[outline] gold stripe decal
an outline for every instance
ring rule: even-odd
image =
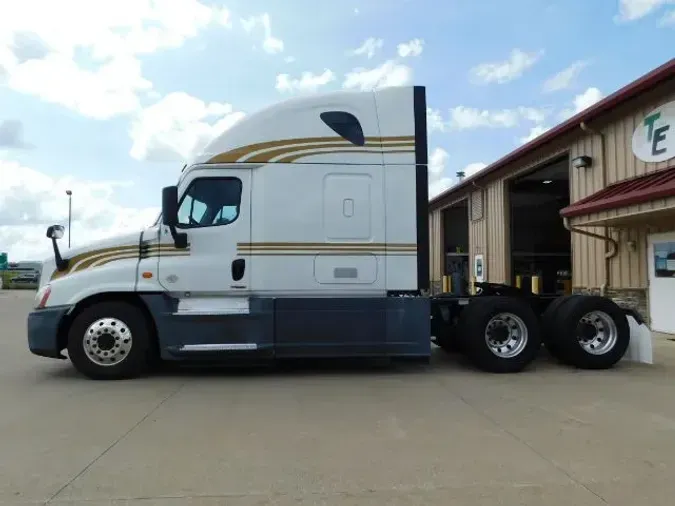
[[[207,160],[205,164],[228,163],[290,163],[304,157],[325,154],[345,153],[374,154],[414,153],[415,143],[415,136],[396,136],[392,137],[367,137],[364,146],[358,146],[340,137],[328,137],[296,138],[284,140],[264,142],[242,146],[216,155]]]
[[[139,256],[139,248],[138,244],[105,248],[89,251],[75,256],[69,259],[69,266],[67,270],[63,271],[54,270],[49,280],[54,280],[60,278],[82,271],[106,265],[112,262],[133,259],[144,259],[171,256],[189,256],[189,244],[187,249],[177,249],[171,244],[145,243],[141,247],[141,252]]]
[[[417,245],[413,243],[310,243],[270,242],[264,243],[237,243],[237,253],[244,255],[264,255],[271,256],[294,255],[315,255],[323,253],[334,255],[349,255],[368,254],[391,255],[417,255]]]

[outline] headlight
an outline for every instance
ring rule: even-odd
[[[34,302],[34,309],[41,309],[45,307],[51,293],[51,287],[48,283],[38,291],[35,297]]]

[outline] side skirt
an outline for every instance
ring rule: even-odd
[[[155,319],[161,355],[165,360],[230,360],[288,358],[427,357],[431,354],[430,329],[430,300],[422,297],[330,298],[249,298],[247,312],[211,313],[180,312],[177,299],[162,294],[147,294],[142,296]]]

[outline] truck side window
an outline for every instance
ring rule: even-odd
[[[180,228],[189,228],[226,225],[232,223],[238,218],[240,210],[242,189],[241,179],[230,177],[224,178],[200,178],[193,180],[182,198],[178,211],[179,224]]]
[[[358,146],[365,146],[365,139],[362,127],[358,119],[352,114],[342,111],[328,111],[320,114],[320,117],[325,124],[342,137],[352,143]]]

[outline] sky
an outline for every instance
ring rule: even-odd
[[[427,86],[431,197],[455,183],[458,170],[471,174],[675,56],[675,0],[358,0],[335,2],[251,0],[0,0],[0,252],[9,252],[10,261],[39,260],[50,254],[51,246],[45,235],[47,225],[68,223],[68,190],[72,190],[72,246],[152,224],[159,210],[162,187],[175,183],[183,165],[211,139],[257,109],[289,97],[342,89],[369,90],[376,86],[419,85]]]

